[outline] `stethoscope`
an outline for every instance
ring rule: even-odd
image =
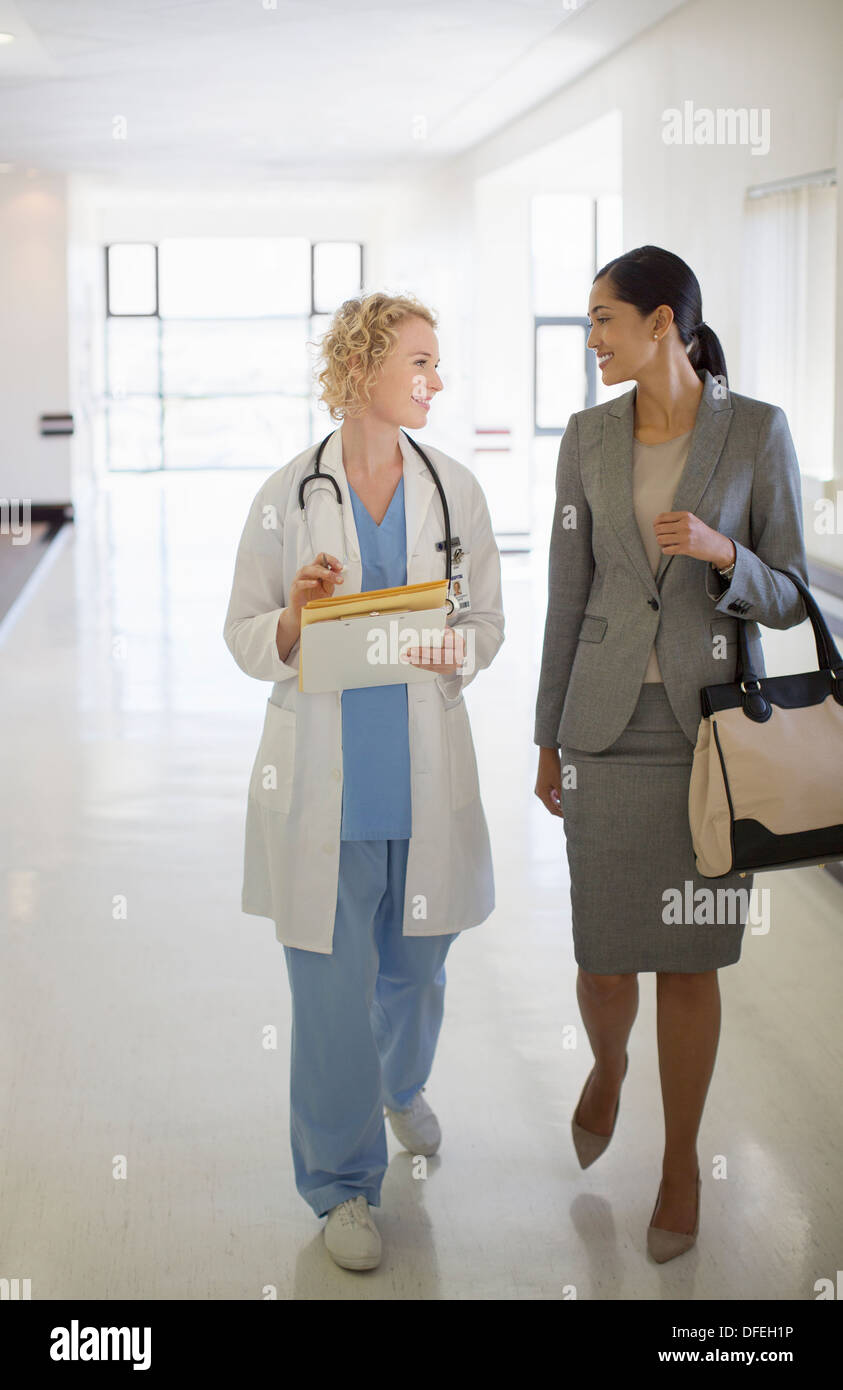
[[[401,431],[424,461],[437,488],[442,504],[445,534],[446,573],[449,593],[451,585],[452,563],[452,548],[449,509],[440,479],[432,463],[424,451],[413,438]],[[326,444],[336,431],[332,431],[320,444],[315,457],[314,472],[301,480],[299,487],[299,503],[309,538],[310,534],[306,511],[304,492],[307,483],[316,480],[329,483],[333,486],[342,516],[343,499],[340,488],[335,477],[320,473],[320,460]],[[449,612],[453,612],[456,607],[449,596],[447,602]],[[441,543],[437,543],[437,548],[441,548]]]

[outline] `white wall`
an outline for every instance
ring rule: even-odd
[[[389,188],[372,241],[367,289],[381,288],[390,293],[411,292],[437,314],[443,390],[436,399],[431,415],[419,439],[426,437],[447,452],[470,463],[473,434],[473,392],[475,365],[473,358],[473,294],[475,285],[473,206],[473,187],[464,181],[459,171],[449,167],[426,177],[394,184]]]
[[[68,356],[66,182],[64,178],[14,172],[0,175],[0,375],[2,382],[2,435],[0,439],[0,498],[23,498],[33,502],[64,503],[71,500],[70,443],[69,436],[40,436],[38,418],[43,413],[63,413],[70,408]]]
[[[606,180],[605,157],[583,177],[573,152],[585,128],[617,112],[621,133],[620,188],[624,198],[624,238],[627,248],[648,241],[668,246],[690,262],[702,284],[705,316],[720,336],[732,372],[753,326],[740,309],[740,249],[746,186],[840,164],[843,123],[839,73],[843,70],[843,9],[838,0],[804,0],[797,13],[782,0],[691,0],[568,87],[461,156],[428,175],[390,184],[290,185],[252,194],[186,194],[79,184],[73,193],[71,263],[80,285],[71,305],[74,405],[79,416],[77,484],[85,477],[83,363],[95,376],[102,307],[100,248],[104,241],[201,233],[278,234],[359,238],[367,244],[366,288],[410,289],[439,312],[442,367],[446,386],[425,433],[471,464],[475,424],[506,424],[525,442],[530,398],[528,267],[523,255],[525,188],[503,216],[501,188],[490,190],[518,162],[573,136],[559,173],[590,188]],[[64,499],[70,493],[68,441],[39,439],[35,423],[38,411],[68,406],[67,318],[62,249],[65,215],[61,180],[26,188],[6,177],[0,181],[0,236],[5,253],[0,274],[10,309],[0,326],[0,340],[12,365],[4,385],[6,424],[0,494],[19,489],[24,458],[32,496]],[[772,115],[771,150],[761,157],[742,146],[666,146],[662,140],[662,112],[687,100],[699,107],[769,106]],[[509,364],[489,363],[486,350],[498,305],[505,305],[517,349]],[[843,372],[837,371],[835,469],[843,479]],[[835,290],[838,351],[843,351],[843,272]],[[843,207],[837,245],[843,243]]]
[[[843,122],[839,75],[843,68],[843,9],[838,0],[805,0],[797,14],[781,0],[692,0],[566,88],[415,186],[393,190],[375,264],[400,273],[402,286],[435,296],[442,318],[443,369],[454,373],[428,428],[431,436],[481,471],[473,455],[473,426],[497,424],[512,430],[513,491],[520,488],[536,448],[531,438],[532,346],[527,207],[531,191],[622,192],[625,248],[649,242],[669,247],[689,262],[701,282],[704,315],[722,341],[734,389],[740,391],[741,349],[751,345],[753,326],[741,300],[741,260],[746,188],[843,163]],[[770,108],[771,144],[767,154],[753,154],[750,145],[665,145],[662,112],[691,100],[696,108]],[[823,487],[805,480],[805,536],[810,554],[843,566],[840,537],[817,537],[812,503]],[[836,294],[838,361],[843,360],[843,183],[838,184],[838,274]],[[843,487],[843,373],[838,369],[834,469]]]
[[[104,469],[104,421],[102,406],[105,379],[104,324],[106,304],[105,281],[105,257],[96,210],[86,197],[83,183],[71,177],[68,182],[68,301],[70,387],[75,423],[71,454],[71,474],[74,503],[78,510],[83,505]]]
[[[721,337],[728,357],[737,362],[741,331],[739,283],[742,210],[745,187],[836,165],[838,158],[836,119],[843,62],[843,9],[838,0],[804,0],[797,10],[780,0],[692,0],[567,88],[464,156],[460,164],[467,178],[479,177],[615,108],[621,111],[623,132],[622,185],[627,246],[651,242],[667,246],[690,263],[702,284],[705,316]],[[662,140],[662,111],[669,107],[681,107],[685,99],[706,107],[771,107],[772,141],[769,154],[758,157],[742,146],[666,146]]]
[[[805,0],[797,9],[782,0],[692,0],[576,81],[452,163],[455,178],[469,186],[617,109],[622,123],[621,185],[626,249],[649,242],[668,247],[689,262],[702,286],[704,315],[722,341],[734,390],[742,390],[734,374],[741,359],[742,338],[753,333],[752,320],[742,312],[740,276],[744,197],[747,187],[831,167],[843,171],[843,117],[838,116],[843,65],[843,7],[838,0]],[[666,145],[662,139],[662,112],[688,100],[697,108],[771,108],[771,144],[768,154],[754,155],[749,146]],[[811,553],[843,566],[842,538],[820,539],[813,531],[815,485],[806,485],[805,541]],[[834,471],[843,488],[843,370],[836,373],[836,435]],[[837,276],[836,305],[826,322],[831,325],[836,315],[838,362],[843,361],[843,275]],[[493,303],[502,275],[514,274],[510,266],[478,288],[478,299]],[[843,178],[838,184],[838,264],[843,271]],[[473,261],[483,264],[482,242],[497,239],[498,230],[478,228]],[[519,409],[513,404],[510,423],[518,428]],[[817,319],[817,340],[823,337],[822,318]],[[478,400],[483,402],[486,388],[478,387]],[[523,265],[513,270],[520,279]]]

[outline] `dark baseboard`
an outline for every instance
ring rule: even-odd
[[[63,503],[31,503],[31,521],[36,522],[47,522],[49,528],[44,538],[47,542],[51,541],[60,530],[63,525],[74,521],[74,511],[72,502]]]

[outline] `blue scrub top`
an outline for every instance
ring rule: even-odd
[[[343,795],[341,840],[403,839],[412,837],[407,685],[401,684],[348,689],[342,692]],[[361,553],[363,590],[387,588],[406,584],[406,533],[404,499],[404,481],[402,475],[381,525],[377,525],[349,483],[349,487]]]

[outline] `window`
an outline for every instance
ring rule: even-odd
[[[833,477],[833,435],[836,275],[836,186],[831,171],[808,178],[749,190],[745,207],[742,280],[743,292],[739,391],[779,406],[786,412],[802,473],[825,480]],[[817,316],[822,315],[822,348],[817,347]]]
[[[582,410],[617,392],[604,390],[597,376],[594,353],[585,346],[590,330],[587,315],[588,302],[595,273],[602,265],[621,252],[621,201],[616,195],[540,194],[531,199],[532,283],[535,342],[534,365],[534,435],[539,436],[561,436],[572,412]]]
[[[585,347],[590,328],[587,318],[569,317],[536,317],[535,322],[535,372],[534,431],[536,435],[559,435],[573,412],[594,403],[596,379],[595,354]]]
[[[349,242],[311,242],[303,238],[188,238],[162,240],[159,245],[118,243],[106,248],[107,305],[106,358],[107,466],[113,470],[276,467],[309,445],[317,428],[316,386],[311,375],[316,353],[307,344],[322,335],[341,300],[362,293],[362,245]]]

